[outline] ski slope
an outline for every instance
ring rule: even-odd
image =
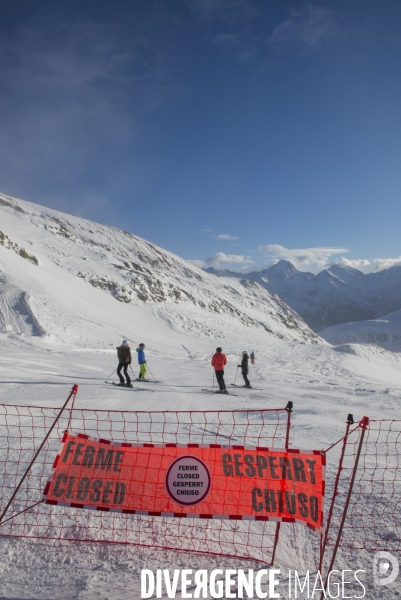
[[[354,346],[355,354],[342,353],[326,346],[305,345],[277,340],[258,349],[256,364],[250,371],[251,383],[263,391],[235,389],[236,396],[215,396],[201,392],[202,388],[212,386],[210,359],[213,348],[198,347],[196,338],[188,346],[189,354],[183,355],[182,348],[148,351],[147,356],[149,367],[162,383],[154,384],[136,384],[132,390],[107,385],[103,382],[116,366],[114,350],[92,348],[82,349],[64,348],[42,349],[27,339],[1,340],[0,378],[2,402],[48,406],[60,406],[68,394],[72,383],[79,383],[77,406],[129,410],[189,410],[242,409],[260,407],[284,407],[289,399],[295,403],[292,418],[291,443],[293,447],[326,448],[343,434],[347,414],[351,412],[357,420],[366,414],[372,418],[400,418],[401,362],[396,355],[385,357],[371,353],[369,363],[365,348]],[[252,568],[253,564],[247,561],[153,550],[147,548],[36,540],[0,539],[0,589],[2,598],[56,598],[111,599],[139,598],[139,572],[141,568]],[[285,572],[296,565],[302,573],[316,564],[316,537],[302,527],[282,526],[276,565]],[[337,568],[365,568],[371,564],[371,556],[360,551],[356,556],[345,555],[338,563]],[[228,364],[226,372],[226,382],[234,381],[238,359],[237,347],[233,344],[227,346]],[[334,477],[336,463],[328,465],[329,477]]]

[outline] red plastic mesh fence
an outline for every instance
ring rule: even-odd
[[[98,541],[131,544],[232,556],[270,563],[277,525],[271,522],[242,520],[220,520],[158,517],[101,512],[45,504],[41,502],[43,491],[66,428],[95,437],[126,443],[170,443],[219,444],[284,448],[289,429],[289,413],[284,409],[237,411],[185,411],[153,412],[92,410],[74,408],[65,410],[42,450],[0,525],[0,535],[86,541]],[[0,405],[0,515],[40,445],[60,409],[43,407]]]
[[[378,551],[401,552],[401,420],[371,420],[364,434],[358,466],[339,547],[354,549],[364,549],[368,551]],[[350,432],[345,449],[343,467],[339,474],[339,483],[331,521],[327,534],[326,545],[331,546],[335,545],[357,455],[363,430],[360,426]]]

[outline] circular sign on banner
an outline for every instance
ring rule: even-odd
[[[207,496],[210,490],[212,478],[209,470],[206,464],[200,459],[194,456],[186,455],[174,460],[167,471],[165,479],[165,485],[167,492],[173,501],[181,505],[193,505],[201,503]]]

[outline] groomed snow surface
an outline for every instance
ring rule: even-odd
[[[248,290],[237,281],[222,280],[214,287],[216,279],[168,253],[170,265],[154,265],[153,271],[164,268],[163,287],[155,290],[150,271],[145,292],[143,281],[110,264],[150,267],[145,250],[138,251],[139,238],[132,239],[126,246],[109,250],[46,230],[49,217],[72,222],[77,230],[102,229],[102,234],[122,239],[121,232],[18,201],[24,212],[16,211],[14,199],[8,200],[13,206],[1,207],[1,231],[9,237],[0,246],[0,403],[56,407],[65,401],[73,383],[79,384],[78,407],[143,410],[174,410],[280,408],[293,401],[291,447],[325,449],[343,435],[348,412],[358,421],[363,417],[400,419],[401,356],[374,346],[356,343],[334,347],[315,336],[306,325],[276,297],[257,287]],[[140,569],[261,568],[260,563],[130,546],[6,538],[0,538],[0,599],[45,599],[120,600],[140,598]],[[115,388],[103,382],[117,366],[115,348],[124,338],[146,344],[148,365],[160,383],[136,386],[133,390]],[[282,525],[275,567],[282,569],[281,579],[286,579],[289,568],[303,573],[317,568],[318,537],[304,527]],[[234,381],[241,350],[256,351],[256,365],[250,368],[250,381],[257,390],[235,389],[236,396],[208,395],[201,390],[212,385],[211,355],[219,344],[228,356],[226,383]],[[340,551],[336,569],[365,569],[366,598],[398,598],[399,579],[378,591],[372,580],[372,553]],[[337,455],[328,463],[328,479],[335,478]],[[93,285],[94,278],[115,282],[117,287]],[[179,298],[178,287],[193,295],[193,300]],[[169,284],[176,286],[177,296],[168,297]],[[105,244],[94,232],[93,242]],[[84,275],[78,275],[84,263],[88,263]],[[147,301],[138,299],[138,293],[148,295]],[[27,258],[26,253],[37,258],[38,264]],[[123,293],[130,301],[115,298]],[[211,307],[213,292],[217,303]]]

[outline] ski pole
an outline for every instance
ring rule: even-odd
[[[146,362],[146,364],[148,369],[153,379],[156,381],[156,379],[151,370],[147,364]]]
[[[234,386],[235,384],[238,372],[239,366],[237,366],[237,369],[234,381]]]
[[[108,381],[106,380],[110,379],[110,377],[117,371],[117,367],[106,379],[105,381]]]
[[[129,365],[133,376],[133,380],[136,381],[136,379],[137,379],[133,370],[131,364]]]

